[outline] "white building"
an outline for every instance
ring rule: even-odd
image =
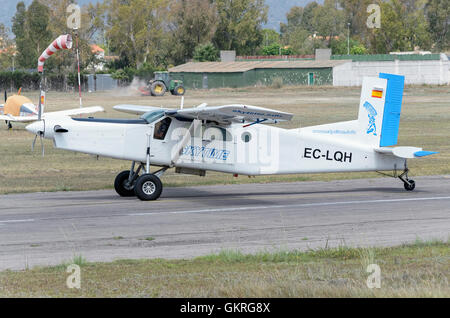
[[[440,54],[427,54],[423,55],[419,54],[415,55],[406,54],[402,55],[366,56],[356,57],[352,60],[340,65],[336,65],[333,69],[333,86],[360,86],[364,76],[378,76],[379,73],[389,73],[403,75],[405,76],[405,84],[422,84],[445,85],[450,85],[450,62],[447,56],[443,53]]]

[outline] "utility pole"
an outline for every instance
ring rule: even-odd
[[[347,23],[348,29],[347,44],[347,49],[348,47],[347,54],[348,55],[350,55],[350,47],[349,49],[350,43],[350,23]]]

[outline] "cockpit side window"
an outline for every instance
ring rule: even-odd
[[[155,124],[154,130],[154,134],[153,138],[156,139],[160,140],[164,140],[169,129],[172,119],[168,117],[167,117]]]

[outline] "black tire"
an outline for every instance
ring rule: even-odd
[[[156,81],[152,83],[150,87],[151,94],[155,96],[164,96],[164,93],[165,95],[167,89],[164,83],[160,81]]]
[[[409,181],[404,183],[404,187],[406,191],[413,191],[415,188],[415,181],[413,180],[407,180]]]
[[[117,175],[115,179],[114,186],[115,189],[118,194],[123,197],[131,197],[135,196],[134,186],[131,186],[131,187],[127,185],[130,172],[131,171],[123,171]]]
[[[179,96],[183,96],[185,93],[185,88],[181,85],[179,85],[175,87],[173,91],[173,95]]]
[[[134,190],[136,195],[140,200],[144,201],[148,201],[157,200],[160,196],[162,192],[163,188],[162,183],[158,177],[152,174],[144,174],[138,178]]]

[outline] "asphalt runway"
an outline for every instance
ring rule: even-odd
[[[165,188],[161,199],[155,202],[142,202],[134,198],[119,198],[113,190],[81,192],[69,192],[0,195],[0,270],[30,268],[37,265],[54,265],[69,261],[76,255],[81,255],[89,261],[107,261],[130,258],[188,258],[218,252],[224,249],[237,249],[246,252],[333,247],[340,245],[355,246],[381,246],[395,245],[420,239],[448,239],[450,231],[450,175],[414,178],[417,186],[415,192],[406,192],[398,179],[388,178],[313,182],[205,186],[182,188]]]

